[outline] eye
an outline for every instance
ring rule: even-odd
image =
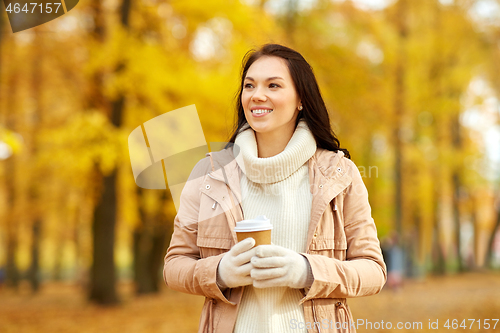
[[[253,87],[252,84],[248,83],[246,84],[244,84],[244,88],[249,88]]]
[[[272,88],[278,88],[281,86],[275,83],[271,83],[269,86]]]

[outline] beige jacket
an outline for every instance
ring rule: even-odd
[[[308,162],[311,191],[313,195],[310,226],[307,237],[307,252],[303,253],[309,261],[315,281],[308,291],[304,290],[303,302],[305,322],[290,323],[291,328],[307,327],[309,332],[355,332],[355,324],[345,298],[377,294],[386,282],[386,268],[382,255],[375,225],[372,218],[367,191],[356,165],[341,152],[336,153],[319,148]],[[233,156],[233,149],[229,148],[218,152],[210,153],[196,165],[182,192],[179,210],[174,222],[174,232],[166,255],[163,273],[166,284],[172,289],[206,297],[200,320],[199,332],[211,332],[232,333],[244,286],[221,292],[216,283],[216,274],[219,260],[237,241],[234,229],[236,221],[243,220],[241,202],[240,179],[242,172]]]

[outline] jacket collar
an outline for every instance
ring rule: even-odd
[[[321,191],[321,193],[331,193],[335,196],[339,193],[337,183],[341,183],[342,185],[349,184],[351,180],[350,176],[346,174],[345,163],[341,163],[344,156],[343,151],[333,152],[324,149],[318,148],[315,153],[308,162],[309,168],[309,173],[310,185],[316,184],[326,191]],[[241,170],[236,161],[239,156],[239,152],[233,152],[233,147],[217,152],[206,153],[206,157],[212,155],[215,170],[209,172],[209,176],[213,179],[220,181],[228,185],[232,191],[239,193],[240,185]],[[311,188],[313,195],[315,193]]]
[[[320,220],[323,213],[331,201],[351,184],[352,179],[348,172],[346,164],[343,159],[344,155],[343,151],[334,152],[317,147],[316,153],[308,160],[310,189],[313,196],[312,203],[310,224],[307,239],[307,248],[309,248],[316,228]],[[237,201],[234,203],[237,205],[241,203],[241,196],[240,179],[242,172],[236,161],[240,152],[232,147],[218,152],[207,153],[207,156],[212,155],[215,170],[209,172],[208,176],[214,180],[224,183],[230,188]],[[223,191],[227,193],[225,188]]]
[[[318,148],[316,153],[309,161],[309,176],[311,192],[313,194],[310,225],[308,230],[307,243],[307,248],[309,248],[311,243],[317,226],[323,213],[332,200],[350,185],[352,181],[352,177],[347,172],[346,164],[343,159],[344,155],[343,151],[333,152]]]
[[[255,131],[251,127],[243,131],[238,134],[235,140],[235,146],[239,147],[241,153],[236,160],[240,168],[245,174],[248,179],[254,183],[266,184],[280,182],[295,172],[307,162],[314,154],[317,148],[315,139],[308,127],[307,123],[302,118],[296,127],[294,132],[286,146],[281,152],[273,156],[264,158],[259,158]]]
[[[239,149],[233,149],[234,146],[217,152],[206,153],[206,156],[212,157],[213,167],[215,170],[209,171],[208,176],[213,179],[224,183],[229,186],[229,187],[235,196],[237,200],[236,204],[241,202],[241,195],[240,182],[241,170],[237,164],[236,160],[239,156]]]

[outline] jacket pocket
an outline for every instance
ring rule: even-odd
[[[204,237],[199,235],[197,238],[197,246],[201,248],[209,248],[225,250],[229,250],[231,247],[233,240],[228,238],[214,238]]]
[[[346,258],[347,244],[345,238],[346,237],[338,239],[330,238],[314,237],[311,243],[310,252],[312,254],[317,254],[322,255],[340,260],[345,260]]]
[[[205,195],[202,195],[200,206],[200,213],[198,219],[198,231],[196,244],[201,250],[201,256],[205,257],[219,254],[228,250],[231,248],[233,240],[232,239],[231,231],[228,224],[226,214],[219,204],[211,198]]]
[[[198,222],[198,236],[197,234],[196,244],[200,250],[200,254],[201,258],[204,258],[220,254],[229,250],[233,244],[233,240],[224,214],[212,217]]]
[[[211,256],[215,256],[228,251],[231,248],[233,240],[231,239],[221,238],[205,237],[198,235],[196,243],[199,249],[201,258],[206,258]]]

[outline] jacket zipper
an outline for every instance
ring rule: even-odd
[[[321,333],[321,324],[318,322],[315,311],[314,299],[311,299],[312,305],[313,318],[314,322],[314,327],[317,327],[318,333]],[[315,324],[318,323],[318,325]]]

